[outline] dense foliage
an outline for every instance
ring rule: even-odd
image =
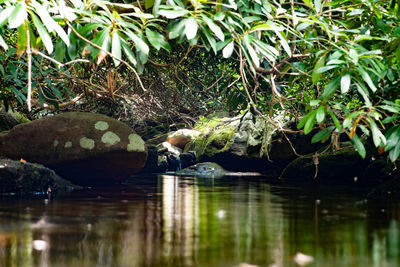
[[[379,153],[388,152],[391,160],[395,161],[400,155],[400,100],[399,96],[400,54],[400,7],[397,1],[363,0],[291,1],[243,0],[189,0],[152,0],[115,3],[101,0],[37,1],[0,0],[0,45],[3,49],[0,55],[0,77],[1,97],[7,105],[16,99],[22,103],[26,101],[30,110],[32,103],[39,105],[51,104],[57,107],[79,98],[86,93],[88,87],[93,89],[95,95],[106,94],[115,99],[118,90],[134,83],[136,91],[130,93],[133,101],[140,94],[160,94],[165,87],[176,87],[171,104],[176,104],[180,95],[191,95],[192,99],[208,97],[204,105],[214,105],[226,101],[231,109],[243,109],[248,103],[256,112],[280,127],[269,115],[281,110],[290,116],[302,118],[297,126],[307,134],[317,128],[311,142],[323,142],[330,140],[335,147],[341,134],[347,134],[362,157],[366,156],[363,138],[370,136]],[[160,86],[150,90],[155,83]]]

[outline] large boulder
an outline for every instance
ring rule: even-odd
[[[61,176],[78,184],[89,184],[108,183],[120,181],[132,174],[136,173],[142,169],[147,159],[147,150],[144,141],[128,126],[116,120],[103,115],[90,113],[72,112],[49,117],[42,118],[29,123],[18,125],[9,131],[0,133],[0,156],[15,159],[22,158],[30,162],[40,163],[55,170]]]
[[[226,169],[232,171],[256,171],[275,176],[279,175],[284,166],[298,156],[292,149],[295,148],[297,154],[305,154],[319,149],[320,145],[311,145],[311,137],[305,135],[299,132],[284,133],[279,131],[276,126],[279,124],[283,129],[289,129],[295,127],[295,122],[291,120],[283,115],[277,116],[268,121],[261,117],[253,114],[249,111],[243,115],[231,118],[225,118],[211,119],[207,122],[195,127],[200,130],[203,134],[195,138],[185,146],[185,151],[195,151],[199,161],[209,161],[218,163]],[[270,122],[274,119],[274,123]]]
[[[35,164],[22,161],[17,161],[0,157],[0,193],[34,194],[39,193],[56,193],[65,192],[77,189],[81,188],[73,184],[68,181],[63,179],[57,175],[54,171],[39,164]]]

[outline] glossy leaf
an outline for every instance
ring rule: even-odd
[[[342,94],[346,94],[349,90],[351,82],[351,78],[350,74],[346,73],[348,74],[343,75],[341,78],[341,92]]]
[[[364,146],[362,142],[358,136],[357,134],[354,134],[353,138],[351,139],[353,143],[353,145],[358,153],[359,153],[362,158],[365,158],[366,156],[366,151]]]
[[[118,58],[122,59],[121,58],[121,54],[122,54],[121,48],[121,44],[120,37],[118,33],[118,31],[114,31],[112,35],[112,42],[111,53]],[[118,66],[120,63],[120,61],[114,58],[113,59],[115,66]]]
[[[399,158],[400,152],[400,143],[396,143],[398,144],[391,150],[390,149],[389,156],[390,160],[393,162],[394,162]]]
[[[328,71],[332,69],[338,68],[340,66],[338,65],[329,65],[325,66],[322,66],[324,67],[319,68],[314,72],[318,73],[322,73]]]
[[[229,43],[228,43],[222,51],[223,55],[224,58],[228,58],[232,55],[234,48],[234,41],[233,41]]]
[[[64,60],[66,53],[66,47],[64,42],[60,39],[59,38],[55,46],[55,58],[58,62],[62,62]]]
[[[225,39],[225,37],[220,27],[217,25],[209,18],[206,15],[202,14],[201,14],[201,16],[206,23],[207,25],[214,34],[222,41],[226,40]]]
[[[8,24],[10,28],[17,28],[23,23],[24,23],[27,17],[27,7],[25,2],[24,1],[20,1],[15,7],[12,11],[10,15],[8,17]]]
[[[15,8],[14,6],[9,6],[11,7],[8,7],[0,12],[0,27],[2,27],[8,20],[8,18]]]
[[[340,131],[341,131],[342,127],[342,126],[334,113],[330,110],[327,111],[328,113],[332,119],[336,128]]]
[[[306,134],[306,135],[311,132],[314,126],[317,112],[318,111],[314,110],[309,113],[311,114],[310,116],[307,120],[304,126],[304,134]]]
[[[4,48],[6,51],[8,48],[8,46],[5,41],[2,37],[1,35],[0,38],[0,46]]]
[[[332,132],[326,129],[324,129],[320,131],[313,136],[311,140],[311,143],[316,143],[322,141],[326,141],[326,140],[330,135],[331,133]]]
[[[324,121],[325,117],[325,107],[321,105],[317,110],[316,117],[316,119],[318,123],[322,123]]]
[[[188,40],[195,38],[197,34],[198,26],[195,18],[193,17],[189,17],[191,18],[186,19],[185,24],[185,33]]]
[[[373,120],[374,119],[369,119],[369,122],[372,134],[373,140],[374,143],[376,147],[378,147],[382,145],[386,145],[386,139],[379,129],[376,124]]]
[[[314,69],[312,73],[312,80],[313,84],[316,84],[320,79],[322,74],[317,72],[317,70],[325,65],[325,55],[321,56],[323,57],[320,57],[314,67]]]
[[[50,54],[53,52],[53,43],[51,38],[49,34],[40,20],[35,14],[31,14],[31,16],[38,32],[40,37],[41,37],[43,43],[49,55]]]
[[[143,53],[146,55],[148,55],[149,51],[149,48],[147,44],[135,34],[131,31],[129,30],[125,30],[126,33],[131,39],[135,44],[138,49]]]
[[[363,68],[359,67],[357,69],[363,79],[368,85],[373,92],[376,92],[377,88],[375,86],[369,75]]]
[[[159,9],[158,14],[163,16],[169,19],[173,19],[184,16],[189,13],[189,11],[185,9],[177,7],[176,6],[174,10],[160,10]]]
[[[159,33],[148,28],[146,28],[146,36],[151,45],[158,50],[159,50],[162,48],[168,51],[171,51],[171,47],[163,35]]]
[[[322,97],[324,98],[328,98],[334,93],[338,86],[339,86],[341,77],[339,76],[335,78],[328,83],[325,88]]]

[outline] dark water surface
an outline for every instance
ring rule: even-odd
[[[399,230],[400,202],[389,199],[382,200],[366,199],[360,191],[345,189],[341,187],[312,187],[272,183],[256,177],[212,180],[167,176],[132,178],[127,185],[81,191],[50,199],[45,196],[38,196],[34,200],[0,196],[0,266],[237,266],[244,263],[262,266],[298,266],[292,258],[299,252],[313,256],[315,261],[306,266],[400,266],[400,235]]]

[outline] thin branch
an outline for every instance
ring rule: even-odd
[[[147,91],[143,85],[141,80],[136,70],[127,62],[115,56],[111,53],[104,49],[98,45],[92,42],[84,37],[75,29],[74,29],[70,23],[71,22],[66,21],[66,23],[77,36],[84,41],[88,43],[94,47],[100,50],[111,57],[121,62],[126,65],[129,69],[133,71],[138,80],[139,83],[141,87],[144,92],[148,92]]]
[[[30,34],[29,29],[30,28],[26,27],[27,39],[27,45],[26,50],[28,62],[27,61],[28,67],[28,74],[27,95],[27,99],[28,111],[31,111],[31,103],[32,85],[32,76],[31,78],[32,72],[32,53],[30,43]]]
[[[78,59],[74,60],[64,63],[62,63],[53,58],[46,55],[42,53],[34,48],[32,48],[32,50],[33,54],[38,55],[39,55],[44,58],[56,64],[59,68],[72,64],[79,62],[88,63],[90,63],[90,61],[86,59]]]

